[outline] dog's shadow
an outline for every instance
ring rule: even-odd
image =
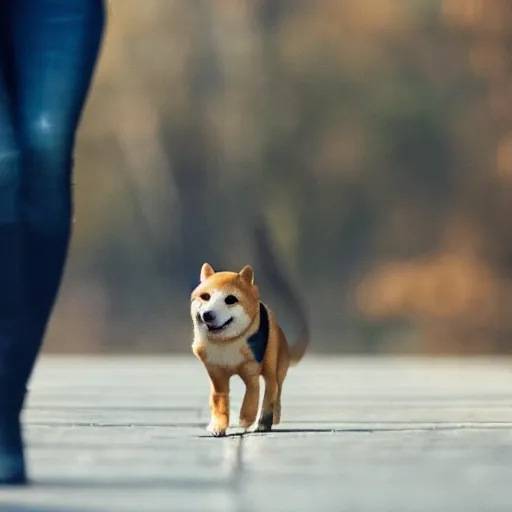
[[[372,433],[373,429],[360,429],[348,428],[344,429],[320,428],[285,428],[281,429],[273,429],[269,431],[242,431],[229,433],[223,436],[214,436],[210,434],[205,434],[196,436],[200,438],[208,438],[217,439],[236,438],[255,437],[289,434],[289,435],[296,434],[326,434],[349,433]]]

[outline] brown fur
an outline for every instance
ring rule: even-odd
[[[260,391],[260,376],[262,376],[265,384],[262,408],[257,427],[258,431],[268,431],[281,420],[281,397],[283,385],[290,365],[298,363],[304,354],[308,339],[305,335],[297,346],[289,347],[287,340],[272,311],[266,306],[269,322],[269,335],[265,354],[261,364],[257,363],[247,343],[247,338],[259,329],[259,308],[260,300],[258,288],[254,283],[254,272],[250,266],[244,267],[239,273],[231,272],[215,272],[209,264],[205,263],[201,270],[201,282],[191,295],[191,301],[201,301],[201,296],[206,293],[212,294],[219,290],[227,294],[235,294],[249,319],[247,328],[235,336],[224,337],[222,333],[210,332],[199,332],[195,325],[193,352],[204,364],[211,381],[210,403],[211,411],[211,420],[208,430],[212,435],[221,436],[225,435],[229,424],[229,384],[231,376],[238,375],[245,384],[246,389],[240,412],[239,421],[241,426],[246,429],[252,426],[256,420],[258,410]],[[194,312],[190,312],[195,323]],[[304,318],[302,324],[307,325]]]

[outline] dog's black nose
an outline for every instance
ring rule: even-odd
[[[202,314],[204,322],[212,322],[215,318],[215,314],[211,311],[207,311]]]

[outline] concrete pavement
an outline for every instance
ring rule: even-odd
[[[283,421],[276,432],[215,439],[206,435],[209,384],[203,367],[192,357],[71,358],[46,356],[40,360],[32,381],[29,406],[24,415],[31,477],[36,482],[28,489],[0,489],[0,511],[19,512],[201,511],[220,512],[298,511],[389,512],[509,512],[512,508],[512,360],[380,358],[318,358],[309,356],[289,373],[283,393]],[[232,387],[232,421],[236,423],[243,387],[235,378]]]

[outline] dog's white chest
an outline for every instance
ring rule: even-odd
[[[207,340],[203,340],[194,342],[194,346],[201,347],[206,359],[204,363],[211,365],[219,366],[229,368],[233,368],[238,366],[245,361],[244,348],[246,347],[246,343],[245,339],[240,339],[223,345],[215,344]]]

